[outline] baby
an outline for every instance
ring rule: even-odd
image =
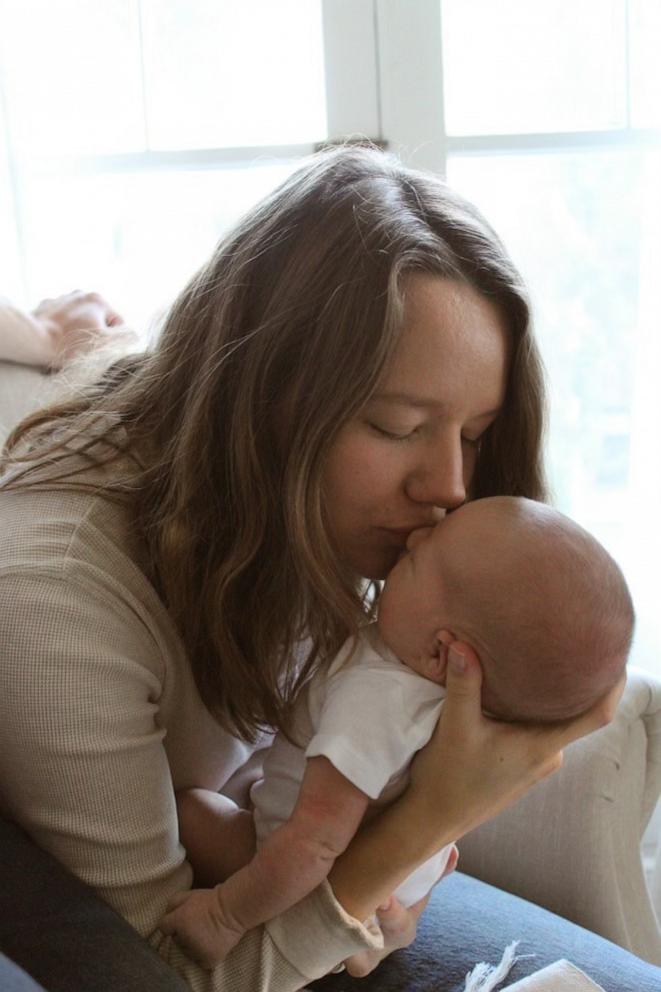
[[[409,539],[409,547],[387,577],[379,602],[378,621],[345,644],[328,669],[316,675],[296,704],[293,744],[280,733],[266,755],[262,780],[251,789],[258,851],[248,863],[216,888],[178,895],[161,927],[209,967],[224,957],[244,932],[283,912],[324,880],[337,856],[346,848],[368,810],[391,802],[405,789],[411,757],[431,738],[442,706],[448,646],[454,639],[471,644],[479,654],[483,671],[482,708],[497,720],[547,722],[570,718],[588,709],[618,681],[625,665],[633,629],[633,607],[622,573],[604,548],[582,528],[548,506],[522,498],[493,497],[467,503],[433,528],[417,530]],[[450,844],[414,872],[394,894],[405,905],[412,905],[426,894],[456,856]]]

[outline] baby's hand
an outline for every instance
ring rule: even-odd
[[[178,894],[169,901],[167,913],[159,925],[163,933],[174,936],[177,942],[189,956],[203,967],[210,970],[222,961],[243,936],[243,930],[227,918],[222,905],[222,886],[218,885],[213,889],[202,889]]]

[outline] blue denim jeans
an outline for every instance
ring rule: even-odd
[[[22,969],[0,952],[0,989],[4,992],[44,992],[43,986],[39,985]]]
[[[456,872],[437,887],[420,923],[415,945],[393,954],[365,979],[352,979],[345,974],[329,976],[313,984],[316,992],[462,992],[466,972],[480,960],[497,963],[507,943],[519,938],[519,954],[535,954],[516,964],[509,979],[510,983],[561,957],[567,957],[610,992],[661,992],[661,971],[615,945],[536,906]],[[141,937],[93,892],[32,843],[18,827],[0,820],[0,950],[50,992],[186,992],[188,986],[167,966]],[[0,990],[10,992],[39,992],[38,988],[0,955]]]
[[[511,984],[561,958],[566,958],[580,968],[608,992],[661,992],[661,969],[647,963],[616,945],[537,906],[456,872],[437,886],[419,924],[416,942],[411,948],[391,954],[368,978],[353,979],[345,974],[329,976],[310,986],[318,992],[463,992],[466,974],[481,960],[497,965],[506,946],[514,940],[520,940],[517,955],[532,955],[515,964],[505,984]]]

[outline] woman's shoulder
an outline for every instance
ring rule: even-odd
[[[99,538],[102,534],[120,553],[123,549],[130,554],[128,507],[107,496],[103,487],[103,476],[99,473],[91,473],[86,488],[77,487],[55,480],[45,480],[26,485],[0,485],[0,567],[60,569],[68,559],[78,554],[93,560],[101,553]]]
[[[89,600],[124,609],[128,606],[140,617],[143,627],[170,643],[177,641],[168,613],[152,581],[147,551],[133,524],[133,516],[128,498],[120,499],[110,490],[111,477],[121,472],[121,466],[114,469],[99,467],[88,472],[85,487],[72,486],[68,483],[52,481],[23,486],[0,488],[0,573],[7,596],[17,582],[34,584],[47,577],[56,579],[62,589],[62,595],[76,595],[75,589],[82,591]]]
[[[57,650],[66,651],[73,672],[76,658],[83,662],[92,652],[113,658],[121,668],[122,659],[134,658],[145,678],[155,678],[154,686],[161,686],[168,671],[175,680],[185,667],[183,646],[169,613],[147,573],[146,556],[134,534],[127,504],[108,497],[102,488],[79,490],[63,486],[49,488],[36,486],[0,490],[0,596],[5,612],[3,634],[17,644],[25,642],[23,655],[34,654],[37,640],[47,654],[40,664],[50,666]]]

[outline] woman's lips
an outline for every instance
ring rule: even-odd
[[[405,528],[381,528],[380,532],[386,539],[389,544],[403,556],[407,551],[410,536],[414,532],[421,529],[429,529],[430,524],[418,524],[414,526]]]
[[[406,527],[399,528],[380,528],[381,530],[401,539],[406,540],[413,531],[423,529],[428,529],[434,527],[437,521],[418,523]]]

